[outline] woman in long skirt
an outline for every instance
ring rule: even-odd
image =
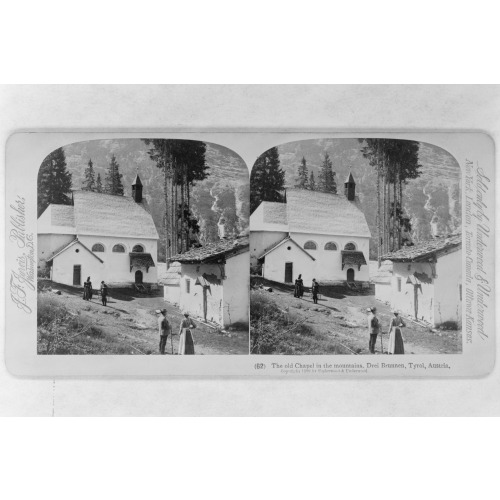
[[[389,339],[388,354],[404,354],[404,343],[402,335],[401,328],[407,326],[399,315],[398,311],[393,311],[394,315],[392,319],[390,324],[389,335]]]
[[[179,331],[180,337],[179,342],[179,346],[178,355],[188,355],[195,354],[194,347],[194,339],[191,330],[197,327],[189,316],[189,312],[184,313],[185,318],[181,322]]]

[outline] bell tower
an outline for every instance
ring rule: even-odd
[[[352,175],[352,173],[349,173],[349,175],[344,184],[344,193],[346,197],[349,201],[354,201],[355,199],[355,188],[356,184]]]
[[[132,198],[133,196],[135,202],[137,203],[141,203],[142,201],[142,192],[143,186],[138,174],[137,174],[133,184],[132,185]]]

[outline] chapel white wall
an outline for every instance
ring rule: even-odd
[[[284,231],[252,231],[249,238],[250,244],[250,265],[255,266],[258,262],[258,258],[264,253],[285,237],[286,237],[288,233]]]

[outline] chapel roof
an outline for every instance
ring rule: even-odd
[[[74,211],[73,206],[69,205],[60,205],[52,204],[50,213],[51,217],[51,224],[55,226],[74,227],[75,223],[74,218]]]
[[[263,222],[267,223],[280,224],[287,224],[287,206],[285,203],[271,202],[262,202],[263,210]]]
[[[462,244],[462,237],[461,233],[446,236],[433,238],[433,239],[420,242],[412,246],[403,246],[400,250],[383,255],[382,259],[386,260],[387,259],[396,262],[426,261],[440,253],[445,252],[450,250],[454,251],[460,249]]]
[[[158,234],[145,198],[138,204],[132,197],[85,191],[73,191],[75,225],[77,234],[128,237],[139,238],[158,239]]]
[[[336,194],[300,189],[288,189],[287,194],[287,215],[290,233],[296,232],[318,234],[338,235],[370,237],[371,234],[358,198],[351,202],[342,194]]]

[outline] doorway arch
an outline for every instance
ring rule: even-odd
[[[350,268],[347,271],[347,281],[350,282],[354,282],[355,278],[355,273],[354,269]]]
[[[143,274],[141,270],[137,270],[135,273],[135,284],[142,284],[143,282]]]

